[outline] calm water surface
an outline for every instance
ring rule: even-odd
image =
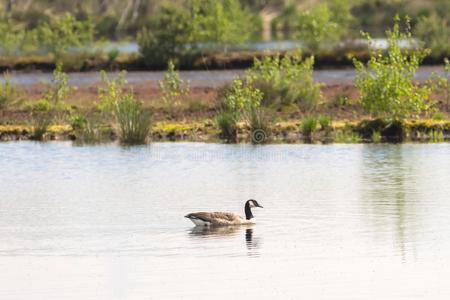
[[[0,299],[203,299],[231,297],[241,299],[450,299],[450,144],[414,145],[271,145],[267,146],[172,143],[153,144],[145,147],[123,148],[115,145],[77,146],[64,142],[40,143],[0,143]],[[255,197],[265,208],[253,211],[258,221],[255,226],[197,231],[183,215],[189,212],[203,210],[220,210],[242,212],[243,201]]]

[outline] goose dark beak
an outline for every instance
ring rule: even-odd
[[[257,207],[262,208],[264,207],[258,204]]]

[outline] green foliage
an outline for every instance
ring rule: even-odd
[[[354,132],[350,130],[346,129],[342,130],[340,130],[336,132],[334,142],[337,143],[360,143],[362,140],[361,136]]]
[[[312,133],[316,130],[318,122],[317,118],[313,117],[307,117],[303,119],[301,123],[301,130],[303,134],[307,137],[311,137]]]
[[[290,38],[300,39],[304,43],[304,47],[309,51],[316,53],[324,49],[328,49],[332,47],[342,40],[348,32],[350,25],[353,21],[353,17],[351,13],[351,6],[349,0],[330,0],[324,1],[305,10],[299,11],[294,5],[289,7],[278,17],[274,21],[274,27],[279,30],[281,29],[290,33]]]
[[[50,103],[53,108],[59,109],[64,108],[64,103],[69,94],[75,89],[69,86],[68,81],[69,83],[69,76],[62,71],[62,65],[59,63],[54,71],[46,92],[43,98]]]
[[[229,140],[234,140],[236,136],[236,122],[235,115],[229,112],[220,112],[216,117],[216,122],[219,129],[221,133],[221,137],[225,138]]]
[[[17,99],[17,95],[16,86],[12,81],[10,75],[6,71],[3,75],[4,82],[0,82],[0,109],[4,109],[5,108]]]
[[[184,5],[178,5],[166,3],[159,8],[152,19],[148,28],[142,29],[138,35],[138,42],[141,53],[147,65],[157,67],[165,66],[170,59],[180,63],[186,60],[192,60],[195,55],[202,50],[219,46],[226,50],[227,46],[241,43],[247,40],[253,32],[254,24],[252,16],[240,6],[239,0],[191,0],[185,2]]]
[[[435,57],[440,57],[450,55],[450,18],[446,15],[441,15],[437,12],[433,11],[430,15],[420,18],[417,25],[416,24],[415,32],[418,38],[423,41],[425,45],[431,49],[431,55]]]
[[[314,58],[310,57],[303,60],[301,56],[297,54],[288,54],[281,58],[279,55],[272,57],[267,56],[261,59],[255,59],[253,67],[247,72],[247,76],[252,79],[253,84],[263,92],[263,104],[267,106],[273,106],[279,104],[285,105],[296,104],[301,108],[307,110],[313,109],[321,99],[320,84],[315,82],[312,75],[313,71]]]
[[[87,118],[81,115],[72,115],[74,116],[70,116],[69,121],[71,126],[73,130],[78,130],[82,129],[86,126],[87,122]]]
[[[39,40],[42,44],[49,52],[54,54],[57,59],[60,59],[61,55],[67,51],[70,47],[85,46],[93,41],[94,27],[92,22],[88,20],[84,21],[77,20],[71,13],[65,13],[64,15],[53,18],[50,23],[46,22],[40,24],[37,29]]]
[[[237,77],[233,82],[230,88],[225,95],[225,106],[226,110],[238,116],[243,112],[252,110],[259,107],[261,103],[263,96],[262,92],[252,86],[250,82],[245,82]]]
[[[99,110],[106,114],[110,114],[114,111],[115,103],[117,102],[125,95],[124,91],[124,87],[126,83],[125,77],[126,75],[126,71],[122,71],[118,74],[116,78],[111,79],[105,71],[101,71],[100,73],[103,85],[103,86],[98,88],[98,92],[99,102],[97,106]]]
[[[34,112],[47,112],[51,110],[51,106],[50,102],[46,99],[42,99],[32,102],[30,102],[27,106],[28,109]]]
[[[444,141],[444,135],[442,131],[440,130],[432,130],[430,133],[429,137],[431,142],[435,143],[439,143]]]
[[[51,114],[47,111],[35,111],[31,113],[32,135],[32,139],[37,140],[43,140],[44,136],[48,129],[52,121],[52,119]]]
[[[139,49],[144,59],[145,63],[149,66],[165,66],[169,60],[178,60],[182,57],[188,56],[194,52],[192,41],[192,18],[190,14],[185,8],[173,4],[171,5],[167,4],[162,6],[151,20],[150,28],[143,28],[139,33],[137,39],[139,45]]]
[[[323,130],[327,131],[331,129],[331,126],[332,122],[331,117],[322,115],[318,117],[318,123],[320,124],[321,130]]]
[[[433,114],[432,119],[437,121],[441,121],[445,119],[445,117],[444,113],[441,112],[437,112]]]
[[[449,113],[450,111],[450,62],[448,58],[445,58],[444,61],[445,65],[444,66],[444,76],[438,76],[436,80],[436,84],[437,88],[442,90],[443,92],[446,105],[446,109]]]
[[[118,101],[114,102],[114,114],[119,127],[119,133],[120,141],[125,144],[144,144],[146,141],[151,129],[151,113],[143,108],[141,103],[135,100],[132,94],[127,94],[122,97]]]
[[[224,0],[220,1],[214,0],[191,0],[190,4],[192,8],[193,16],[193,40],[196,42],[204,42],[213,43],[217,45],[222,46],[226,49],[226,45],[236,45],[248,40],[252,33],[251,15],[247,10],[242,8],[238,0]]]
[[[190,82],[181,79],[179,73],[175,69],[175,67],[172,61],[169,61],[167,70],[162,81],[159,81],[159,87],[163,95],[162,99],[163,99],[164,103],[169,107],[177,106],[182,98],[184,96],[188,95],[190,91]]]
[[[380,131],[373,131],[372,134],[371,139],[373,143],[377,143],[381,142],[382,137]]]
[[[360,61],[354,60],[357,73],[355,83],[360,92],[362,106],[368,111],[377,115],[395,119],[402,119],[420,113],[429,108],[428,99],[430,92],[430,88],[426,86],[418,86],[413,81],[414,75],[418,68],[421,61],[428,52],[419,48],[406,50],[400,49],[399,40],[407,40],[413,45],[414,43],[411,37],[408,19],[406,23],[407,30],[404,33],[400,31],[398,18],[394,27],[386,32],[388,40],[388,49],[386,55],[376,51],[372,50],[370,59],[366,66]],[[370,36],[366,35],[369,41],[370,43]]]
[[[9,56],[24,52],[35,50],[38,42],[36,32],[35,30],[27,30],[22,26],[10,18],[9,17],[0,19],[0,52],[1,54]]]

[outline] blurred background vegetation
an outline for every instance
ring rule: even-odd
[[[349,49],[362,48],[357,43],[361,31],[368,32],[375,38],[383,36],[386,29],[391,27],[395,15],[410,17],[413,32],[416,38],[432,50],[431,57],[440,62],[450,54],[450,1],[446,0],[219,0],[151,0],[96,0],[0,0],[0,54],[4,57],[22,55],[51,54],[53,62],[63,60],[65,65],[90,64],[86,60],[98,60],[102,52],[102,64],[109,66],[120,60],[120,54],[124,52],[136,54],[150,68],[164,68],[170,59],[180,66],[190,65],[202,55],[240,50],[259,50],[271,46],[256,43],[263,41],[288,41],[283,50],[299,47],[309,54],[320,56],[331,57],[331,61],[341,59],[350,53]],[[71,60],[64,56],[68,51],[79,54]],[[129,48],[117,46],[119,42],[128,42]]]

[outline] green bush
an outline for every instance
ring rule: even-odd
[[[273,57],[267,56],[261,59],[254,59],[254,65],[247,73],[247,77],[251,78],[253,83],[256,88],[262,91],[263,95],[262,104],[266,106],[288,105],[295,104],[305,110],[312,110],[317,104],[321,98],[320,85],[314,81],[312,76],[313,70],[314,58],[312,57],[303,60],[299,54],[288,54],[281,58],[279,55]]]
[[[4,72],[6,73],[3,73],[4,82],[0,82],[0,109],[4,109],[5,108],[17,99],[16,85],[13,83],[9,74],[10,73]]]
[[[317,118],[313,117],[307,117],[303,119],[301,123],[301,130],[304,136],[310,138],[316,129],[317,127],[318,122]]]
[[[135,100],[132,94],[127,94],[114,103],[114,113],[119,129],[119,133],[120,141],[125,144],[145,144],[151,129],[151,113],[143,108],[141,103]]]
[[[100,71],[103,86],[99,87],[98,90],[99,103],[97,104],[97,108],[105,114],[110,114],[114,111],[115,103],[117,102],[125,95],[125,91],[124,91],[126,83],[125,77],[126,75],[126,71],[122,71],[118,74],[116,78],[111,79],[105,71]]]
[[[51,110],[51,106],[50,102],[46,99],[42,99],[35,101],[27,104],[26,108],[34,112],[46,112]]]
[[[70,47],[85,46],[92,42],[94,33],[94,27],[92,22],[88,20],[84,21],[77,20],[71,13],[66,13],[62,16],[53,17],[50,22],[42,22],[37,28],[38,35],[41,46],[54,55],[57,60],[60,60],[62,54],[66,52]]]
[[[190,93],[190,82],[181,79],[178,72],[175,69],[175,67],[172,61],[169,61],[167,71],[165,72],[163,80],[159,81],[159,87],[163,95],[162,99],[167,107],[172,108],[175,106],[179,105],[182,98]]]
[[[434,11],[430,15],[420,18],[415,28],[415,32],[418,38],[423,41],[425,45],[431,49],[431,55],[437,58],[450,55],[450,19],[448,16],[448,14],[443,16]]]
[[[52,106],[53,108],[60,109],[64,109],[65,101],[68,96],[75,88],[69,86],[69,76],[62,71],[62,64],[57,64],[56,68],[53,73],[51,80],[47,87],[47,90],[43,98],[48,101]]]
[[[234,141],[236,137],[236,120],[234,114],[227,112],[220,112],[216,117],[216,122],[218,127],[220,131],[220,136],[223,138]]]
[[[437,121],[441,121],[445,119],[445,117],[444,113],[441,112],[437,112],[433,114],[432,119]]]
[[[369,112],[379,116],[394,119],[402,119],[420,113],[429,108],[428,99],[431,89],[427,86],[421,86],[417,85],[413,82],[413,78],[422,60],[427,52],[419,48],[404,50],[400,47],[399,40],[407,40],[411,45],[415,45],[409,29],[409,22],[406,21],[407,29],[405,33],[400,32],[399,25],[399,20],[397,17],[394,27],[386,32],[388,40],[388,45],[387,54],[383,54],[374,50],[372,50],[370,59],[366,66],[360,61],[354,60],[357,74],[355,79],[355,83],[360,92],[362,106]],[[370,43],[370,36],[366,35],[369,41]]]
[[[81,115],[74,115],[70,117],[69,121],[71,126],[73,130],[78,130],[82,129],[86,126],[87,122],[87,118]]]

